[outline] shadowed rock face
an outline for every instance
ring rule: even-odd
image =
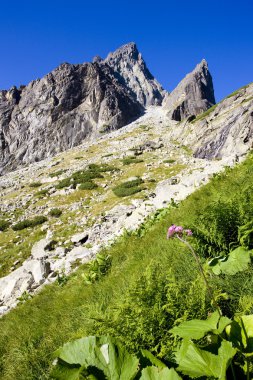
[[[104,61],[97,56],[92,63],[74,64],[64,63],[43,78],[35,81],[19,89],[15,87],[8,91],[0,91],[0,172],[12,170],[23,164],[39,161],[80,144],[84,139],[96,137],[100,130],[107,131],[120,128],[138,117],[143,113],[145,105],[157,103],[157,98],[161,102],[163,96],[161,87],[150,74],[135,45],[131,44],[122,47],[112,54]],[[121,68],[128,67],[126,71]]]
[[[215,100],[213,86],[212,78],[205,60],[202,60],[191,73],[187,75],[171,93],[166,96],[163,103],[164,108],[168,110],[168,114],[173,120],[180,121],[193,115],[197,115],[205,111],[215,104]]]

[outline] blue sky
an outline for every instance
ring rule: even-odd
[[[63,62],[78,63],[90,61],[95,54],[105,57],[107,53],[130,41],[135,41],[150,70],[166,89],[172,90],[177,84],[203,57],[207,59],[214,82],[216,99],[219,100],[241,86],[253,81],[253,0],[230,1],[226,0],[200,1],[189,0],[165,1],[122,0],[68,1],[63,0],[25,1],[1,1],[0,17],[0,89],[7,89],[14,85],[26,84],[31,80],[41,77]]]

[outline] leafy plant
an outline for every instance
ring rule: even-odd
[[[209,265],[214,273],[217,275],[221,274],[232,275],[242,271],[247,270],[248,266],[249,265],[251,261],[250,256],[250,251],[246,250],[242,247],[239,247],[229,253],[229,255],[224,257],[222,256],[216,257],[209,261]]]
[[[68,278],[64,270],[63,270],[57,273],[57,282],[59,286],[63,286],[68,282]]]
[[[249,315],[240,317],[235,317],[233,321],[214,312],[206,321],[198,320],[193,320],[184,322],[169,331],[174,335],[183,338],[179,348],[175,353],[176,361],[178,365],[177,370],[193,378],[203,376],[212,377],[222,380],[226,380],[226,375],[229,365],[232,378],[235,380],[239,378],[249,380],[251,371],[250,366],[251,358],[253,354],[253,315]],[[191,339],[200,341],[194,344]]]
[[[149,366],[142,370],[141,362],[136,355],[131,354],[116,340],[110,337],[104,336],[99,337],[93,336],[82,338],[66,344],[55,352],[57,359],[57,363],[51,374],[52,378],[60,380],[96,379],[121,380],[133,380],[139,378],[143,380],[180,380],[181,378],[174,369],[168,369],[164,364],[157,360],[154,362],[161,363],[161,367]],[[147,364],[152,363],[153,359],[152,355],[148,355],[148,359]],[[145,356],[145,352],[141,354]]]
[[[87,274],[83,274],[83,278],[85,283],[89,285],[97,281],[103,276],[107,273],[111,266],[111,256],[100,253],[96,255],[96,258],[88,263],[89,269]]]

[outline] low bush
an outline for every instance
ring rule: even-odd
[[[29,186],[29,187],[34,188],[40,187],[42,184],[41,182],[32,182],[34,183],[30,183]]]
[[[60,217],[62,215],[62,211],[61,210],[57,208],[54,208],[50,210],[49,215],[53,217]]]
[[[86,181],[88,182],[84,182],[79,185],[79,189],[82,190],[92,190],[98,187],[98,185],[92,181]]]
[[[37,216],[32,219],[27,219],[19,222],[12,226],[12,229],[15,231],[22,230],[29,227],[34,227],[38,225],[42,224],[47,221],[47,218],[44,216]]]
[[[139,163],[144,162],[144,160],[136,158],[135,156],[131,156],[127,157],[122,160],[124,166],[125,165],[129,165],[135,163]]]
[[[47,189],[43,189],[35,193],[35,196],[43,196],[48,194],[48,190]]]
[[[0,219],[0,231],[4,231],[9,227],[10,223],[7,221],[3,219]]]
[[[139,186],[145,182],[140,178],[138,178],[138,179],[130,181],[125,182],[113,188],[113,191],[115,195],[119,197],[123,197],[127,196],[132,195],[141,191],[145,189],[144,188]]]
[[[62,170],[64,169],[57,171],[49,174],[49,178],[50,176],[51,178],[59,176],[67,171],[68,170]]]
[[[67,187],[69,187],[71,184],[71,178],[66,178],[62,180],[54,187],[57,189],[61,189]]]
[[[68,187],[72,184],[75,189],[78,184],[82,184],[81,190],[82,189],[89,189],[89,190],[93,189],[97,187],[97,185],[92,182],[92,179],[103,178],[103,175],[100,173],[118,171],[119,169],[113,166],[112,166],[105,164],[98,165],[96,164],[90,164],[87,169],[78,171],[73,173],[71,177],[66,178],[60,181],[56,186],[57,189],[61,189],[67,187]]]

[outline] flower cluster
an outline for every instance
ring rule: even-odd
[[[177,226],[174,224],[168,228],[167,237],[167,239],[171,238],[175,236],[183,237],[181,236],[185,235],[188,236],[192,236],[192,231],[189,229],[185,229],[181,226]]]

